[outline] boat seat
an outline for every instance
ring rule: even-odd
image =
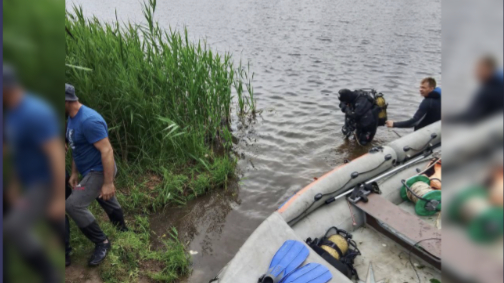
[[[417,216],[407,212],[380,195],[372,194],[368,196],[369,201],[366,203],[361,201],[356,204],[356,206],[368,215],[382,223],[387,225],[388,230],[392,230],[394,234],[400,238],[407,241],[411,245],[420,242],[418,245],[433,258],[437,259],[441,259],[441,240],[424,240],[427,239],[441,239],[441,232],[435,227],[427,223]],[[365,219],[368,224],[370,219]]]
[[[218,283],[257,283],[258,278],[267,271],[271,260],[276,252],[286,240],[297,240],[303,242],[305,239],[300,238],[285,221],[279,213],[275,212],[259,226],[240,249],[231,262],[222,270],[218,276]],[[311,249],[310,254],[304,264],[315,262],[326,266],[331,272],[333,279],[328,282],[341,283],[353,283],[348,278],[333,267]]]

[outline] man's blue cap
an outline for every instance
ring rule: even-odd
[[[78,101],[78,98],[75,93],[75,87],[69,84],[65,84],[65,101]]]

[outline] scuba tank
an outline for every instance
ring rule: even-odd
[[[352,235],[343,230],[333,226],[334,227],[329,228],[323,237],[313,239],[309,238],[305,241],[313,250],[339,271],[350,279],[355,276],[358,281],[359,279],[358,274],[354,267],[354,259],[361,254],[352,238]],[[335,233],[329,236],[329,234],[333,229]]]
[[[386,121],[387,121],[387,112],[386,110],[388,106],[384,97],[383,93],[377,91],[373,89],[359,89],[354,91],[358,94],[366,96],[366,97],[372,105],[377,106],[380,110],[378,114],[378,126],[384,126]]]
[[[374,99],[375,103],[381,110],[378,115],[378,126],[384,126],[386,121],[387,121],[387,112],[386,110],[388,105],[382,93],[377,93],[373,90],[372,94],[374,95]]]

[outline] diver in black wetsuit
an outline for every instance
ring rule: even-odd
[[[431,124],[440,120],[441,118],[441,88],[436,87],[436,83],[435,79],[431,78],[426,78],[422,80],[420,87],[420,93],[424,98],[422,102],[421,102],[417,111],[411,119],[404,121],[399,122],[395,122],[391,120],[386,121],[387,127],[392,128],[409,128],[414,127],[415,131]]]
[[[355,137],[357,142],[361,145],[367,145],[372,141],[376,132],[378,125],[378,114],[381,110],[373,101],[369,94],[355,92],[347,89],[343,89],[338,92],[338,97],[341,102],[340,105],[341,110],[345,113],[345,125],[343,128],[343,133],[347,136],[351,133],[353,129],[352,127],[355,127]]]

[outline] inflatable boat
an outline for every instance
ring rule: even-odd
[[[284,203],[253,232],[234,257],[210,282],[229,283],[283,282],[432,282],[441,281],[441,248],[440,215],[441,202],[440,193],[433,184],[426,186],[421,183],[440,182],[441,145],[441,122],[437,122],[400,138],[386,145],[372,148],[369,152],[334,169],[297,192]],[[263,278],[274,271],[273,263],[283,249],[296,243],[307,252],[304,258],[282,274],[268,281]],[[303,267],[307,270],[320,266],[325,278],[318,281],[289,280],[283,277]],[[330,234],[340,237],[331,242]],[[350,258],[346,257],[351,252]]]

